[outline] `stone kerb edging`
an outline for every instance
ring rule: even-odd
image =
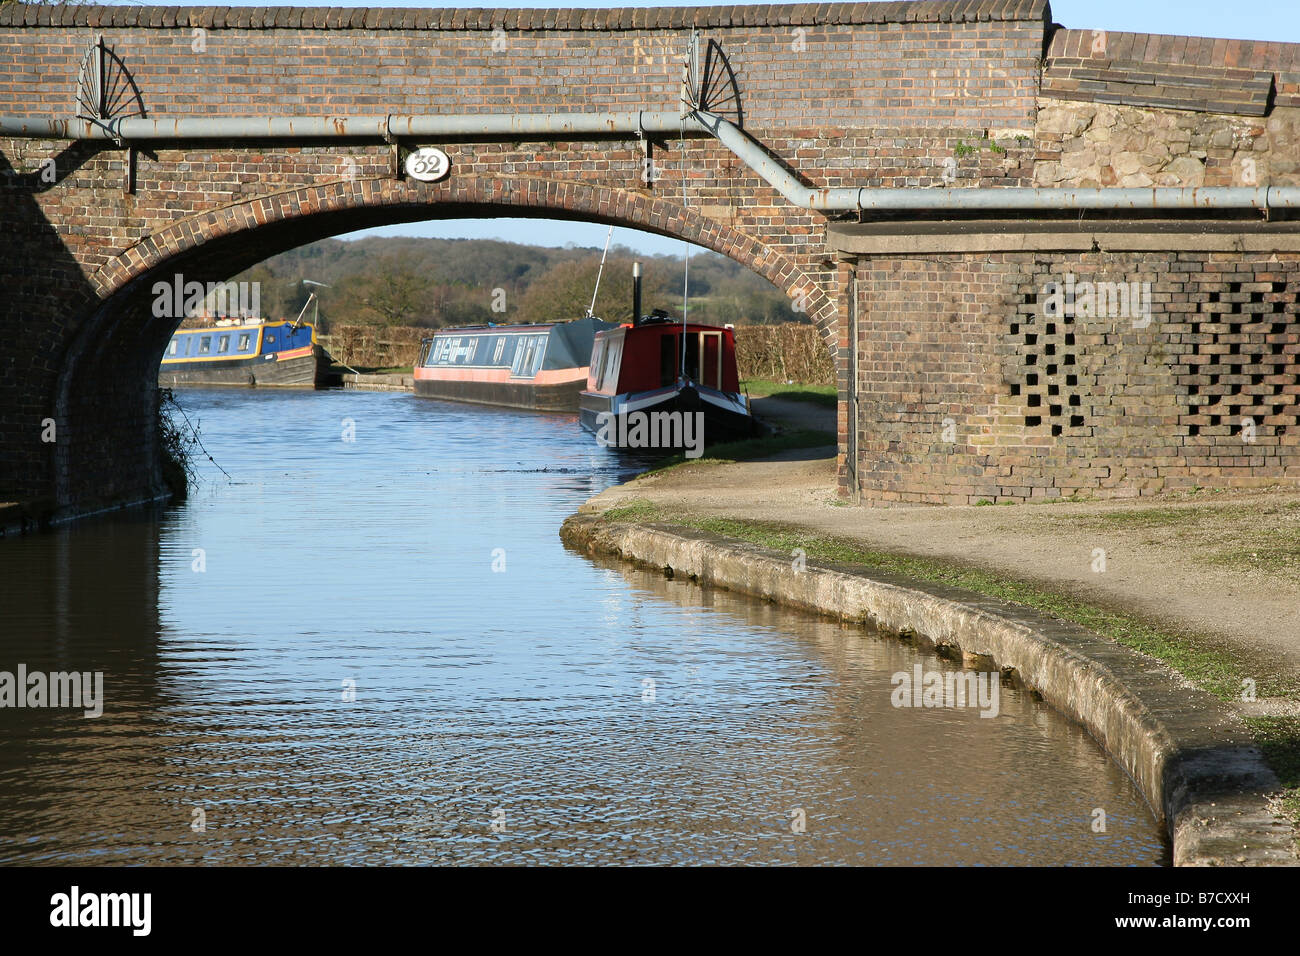
[[[560,533],[565,542],[587,552],[604,553],[781,604],[873,625],[886,632],[912,634],[981,661],[980,666],[1010,672],[1055,708],[1082,724],[1132,777],[1171,837],[1175,865],[1294,865],[1298,863],[1291,826],[1270,810],[1267,795],[1281,789],[1237,715],[1209,694],[1189,687],[1151,660],[1075,625],[1056,621],[1031,610],[942,585],[917,583],[892,575],[810,563],[804,571],[796,571],[788,555],[688,529],[652,524],[609,524],[589,515],[575,515],[566,521]]]

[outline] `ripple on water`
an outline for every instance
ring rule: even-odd
[[[995,720],[969,710],[905,710],[888,705],[893,672],[950,665],[862,630],[568,553],[557,539],[558,524],[586,498],[623,477],[631,466],[581,433],[573,416],[542,416],[434,402],[398,394],[183,390],[178,394],[230,481],[214,470],[185,504],[151,515],[126,515],[0,545],[5,638],[0,666],[105,671],[105,715],[92,721],[65,711],[0,710],[0,861],[32,863],[603,863],[1154,864],[1167,862],[1166,843],[1133,785],[1080,729],[1015,689],[1004,688]],[[1094,808],[1106,810],[1106,833],[1091,832]]]

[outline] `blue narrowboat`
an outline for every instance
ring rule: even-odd
[[[178,329],[167,346],[160,364],[159,384],[166,387],[185,385],[219,385],[271,387],[315,387],[324,384],[329,358],[316,340],[315,327],[309,322],[268,322],[258,319],[220,320],[213,324]]]

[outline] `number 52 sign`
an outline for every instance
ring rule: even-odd
[[[407,156],[404,164],[407,175],[419,181],[432,182],[440,180],[448,174],[450,167],[450,161],[445,152],[435,147],[422,147],[413,151]]]

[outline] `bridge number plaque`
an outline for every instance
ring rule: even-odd
[[[450,169],[450,160],[446,153],[435,147],[422,147],[413,151],[405,159],[405,171],[411,178],[425,182],[435,182],[445,177]]]

